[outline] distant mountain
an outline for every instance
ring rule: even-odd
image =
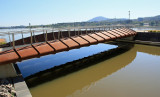
[[[87,22],[96,22],[108,20],[108,18],[101,16],[97,16],[99,17],[96,17],[92,19],[91,19]]]
[[[119,21],[128,20],[125,18],[112,18],[114,19],[103,17],[104,16],[99,16],[94,18],[89,20],[88,22],[95,22],[106,21],[110,22]]]

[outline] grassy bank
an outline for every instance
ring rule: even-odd
[[[148,30],[148,32],[153,32],[160,33],[160,30]]]

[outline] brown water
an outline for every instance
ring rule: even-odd
[[[160,97],[160,47],[147,46],[143,45],[135,45],[132,49],[122,54],[115,57],[99,63],[95,65],[76,72],[63,77],[57,79],[40,85],[29,89],[33,97]]]

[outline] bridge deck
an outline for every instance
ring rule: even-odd
[[[33,45],[19,48],[14,49],[1,52],[0,53],[0,65],[3,64],[11,63],[24,60],[26,59],[35,58],[33,57],[38,57],[49,54],[53,54],[58,52],[65,51],[76,48],[81,48],[79,47],[85,46],[102,42],[105,42],[120,38],[122,38],[136,35],[136,32],[130,29],[122,28],[118,29],[116,29],[108,31],[101,31],[93,33],[88,33],[90,34],[76,36],[68,38],[64,38],[59,40],[54,40],[43,43]]]

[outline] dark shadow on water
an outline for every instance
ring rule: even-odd
[[[112,45],[101,43],[100,44],[92,45],[84,47],[77,49],[75,49],[67,51],[54,54],[50,54],[45,56],[43,56],[39,58],[35,58],[27,60],[20,62],[17,63],[24,78],[41,71],[43,71],[47,69],[54,68],[52,67],[58,66],[62,64],[67,64],[65,63],[71,62],[75,60],[78,60],[86,57],[91,56],[98,53],[106,51],[110,49],[116,48],[117,47],[116,45]]]
[[[81,59],[71,62],[58,66],[53,67],[53,68],[45,70],[25,78],[25,80],[27,84],[30,88],[55,79],[69,74],[73,72],[78,71],[82,69],[86,68],[92,65],[99,64],[97,63],[102,62],[108,59],[112,58],[116,56],[120,56],[123,52],[124,53],[131,49],[134,46],[131,44],[122,44],[122,45],[116,48],[112,49],[108,51],[102,52],[95,55],[91,56]],[[133,52],[135,53],[124,55],[126,56],[121,56],[122,57],[121,60],[116,60],[114,64],[118,64],[116,66],[112,66],[108,64],[104,67],[107,70],[103,70],[102,69],[100,73],[99,71],[101,70],[95,70],[94,71],[91,76],[95,76],[90,79],[83,79],[86,80],[87,84],[94,82],[106,76],[111,74],[124,67],[133,61],[136,56],[136,52]],[[85,86],[84,84],[83,86]],[[99,76],[96,76],[97,75]]]

